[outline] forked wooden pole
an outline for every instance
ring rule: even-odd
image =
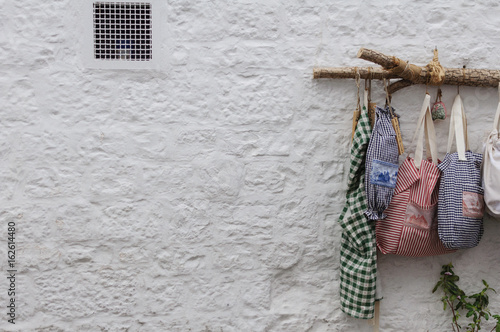
[[[440,76],[436,71],[435,66],[431,66],[431,63],[425,66],[416,66],[393,56],[388,56],[382,53],[372,50],[361,48],[357,55],[360,58],[372,62],[381,66],[381,68],[361,67],[314,68],[313,74],[315,79],[324,78],[342,79],[349,78],[356,78],[358,74],[361,79],[400,79],[389,86],[389,92],[392,93],[410,85],[417,84],[442,85],[456,85],[486,87],[497,87],[500,80],[500,70],[457,68],[440,68],[444,71],[444,75]]]

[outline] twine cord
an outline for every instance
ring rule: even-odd
[[[355,81],[357,88],[357,109],[361,110],[360,99],[360,75],[359,71],[357,67],[355,67]]]
[[[373,73],[371,71],[372,67],[368,67],[368,78],[369,76],[368,83],[368,100],[371,101],[371,82],[373,78]]]
[[[406,62],[406,65],[402,73],[401,74],[402,77],[405,77],[409,72],[409,80],[412,81],[413,81],[414,77],[414,74],[412,70],[410,70],[410,63],[408,62]]]
[[[427,67],[428,71],[427,84],[433,85],[435,86],[439,86],[443,84],[445,79],[445,71],[441,64],[440,63],[438,57],[438,51],[436,47],[435,49],[433,58],[426,67]]]
[[[438,88],[438,89],[435,102],[436,104],[439,100],[439,102],[443,101],[441,100],[442,96],[442,92],[441,88]]]

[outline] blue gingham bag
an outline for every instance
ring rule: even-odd
[[[451,249],[464,249],[477,246],[483,234],[484,194],[481,178],[481,172],[482,154],[470,152],[468,145],[466,120],[460,95],[456,95],[451,114],[447,153],[442,163],[437,166],[442,173],[439,191],[438,208],[438,234],[445,247]],[[456,136],[456,144],[457,152],[450,153],[455,134]]]
[[[364,214],[371,220],[376,220],[385,218],[385,214],[383,213],[390,203],[396,183],[397,176],[397,172],[399,165],[399,156],[397,140],[395,131],[391,121],[391,110],[390,106],[386,106],[385,109],[376,106],[376,119],[367,151],[365,166],[366,171],[365,182],[365,187],[367,199],[367,209]],[[394,108],[392,108],[395,117]]]

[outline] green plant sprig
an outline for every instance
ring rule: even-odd
[[[466,295],[464,291],[456,284],[461,279],[454,272],[452,262],[446,265],[443,265],[439,280],[431,292],[435,293],[440,287],[444,294],[441,299],[445,311],[448,307],[452,312],[452,327],[454,332],[459,332],[462,327],[459,323],[461,315],[460,311],[466,311],[465,317],[472,320],[466,327],[466,332],[476,332],[480,330],[483,317],[487,322],[491,316],[497,320],[496,324],[491,331],[500,332],[500,315],[491,315],[489,308],[488,310],[489,301],[489,297],[487,293],[490,291],[497,292],[491,288],[485,280],[482,280],[484,287],[481,292],[471,295]]]

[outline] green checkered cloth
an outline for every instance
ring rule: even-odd
[[[370,124],[367,112],[363,110],[357,125],[351,150],[350,168],[346,198],[346,204],[339,218],[339,222],[343,229],[341,240],[340,263],[340,292],[341,308],[344,313],[356,318],[370,319],[374,316],[376,281],[376,259],[375,224],[369,221],[364,213],[367,208],[364,180],[365,176],[365,159],[371,132]]]

